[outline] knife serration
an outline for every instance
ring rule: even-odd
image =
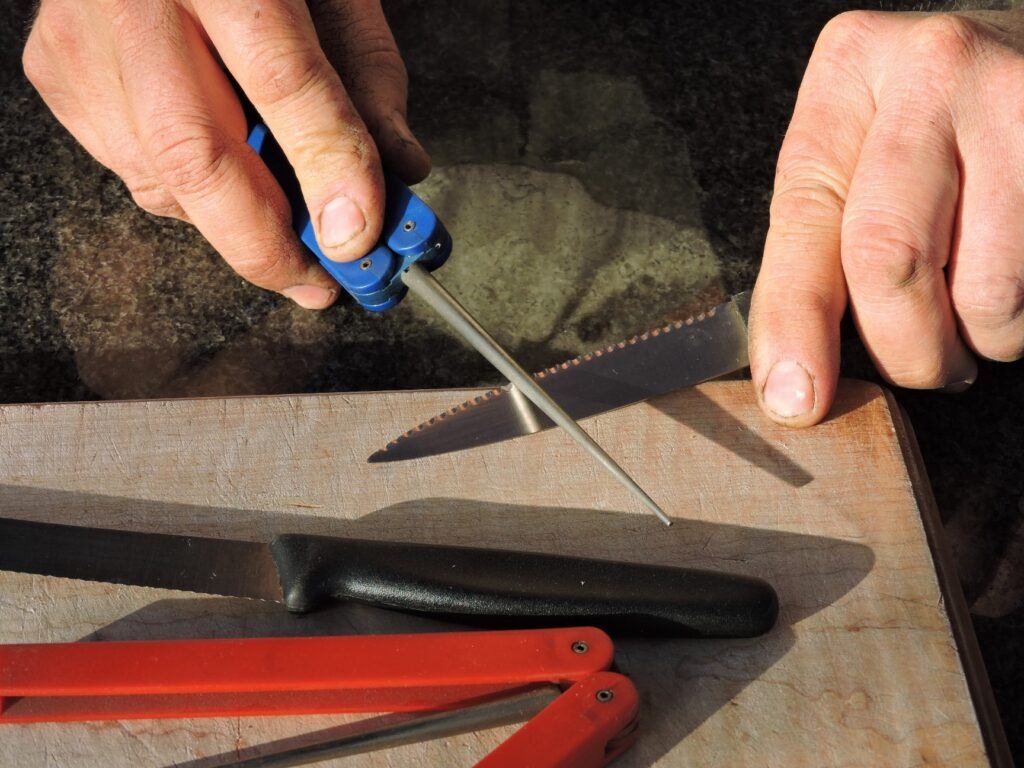
[[[275,565],[268,546],[262,543],[75,526],[0,518],[0,570],[126,585],[142,586],[227,596],[282,601],[282,591]]]
[[[747,366],[747,320],[751,294],[748,290],[699,315],[653,329],[632,338],[564,362],[532,375],[569,415],[577,420],[596,415],[740,370]],[[367,459],[372,463],[408,460],[476,447],[539,432],[555,425],[510,385],[462,403],[406,432]]]

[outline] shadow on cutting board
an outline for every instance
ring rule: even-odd
[[[672,394],[651,399],[646,403],[651,407],[718,444],[732,453],[793,487],[799,487],[809,484],[814,478],[810,473],[782,452],[751,430],[750,426],[738,419],[697,388],[692,388],[684,405]]]
[[[642,738],[616,765],[650,766],[781,659],[796,642],[792,625],[838,601],[867,575],[875,562],[870,547],[839,539],[698,520],[679,519],[668,529],[637,515],[588,509],[543,508],[446,498],[430,498],[396,504],[354,520],[148,501],[64,491],[0,485],[0,516],[158,532],[224,536],[260,540],[286,532],[504,548],[712,569],[762,577],[772,583],[779,595],[781,611],[776,628],[761,638],[726,640],[617,639],[617,666],[634,680],[643,697]],[[231,598],[205,597],[159,600],[87,636],[85,640],[157,639],[419,632],[459,629],[457,625],[356,605],[339,606],[304,616],[289,615],[278,604]],[[506,524],[513,516],[529,516],[529,538]],[[194,768],[207,768],[226,755],[188,764]],[[310,742],[338,734],[338,728],[329,731],[306,737]],[[267,752],[268,744],[243,751],[242,757]]]

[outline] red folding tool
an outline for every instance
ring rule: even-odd
[[[0,646],[0,723],[17,723],[116,719],[371,712],[455,712],[554,685],[563,692],[479,764],[488,768],[517,768],[521,766],[589,768],[607,764],[633,742],[638,708],[637,692],[627,678],[610,671],[614,651],[611,639],[599,629],[585,628],[462,632],[410,635],[66,643]],[[436,715],[424,719],[436,722],[445,719]]]

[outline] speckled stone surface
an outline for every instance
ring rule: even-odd
[[[409,0],[385,2],[411,74],[411,123],[435,159],[435,172],[421,189],[456,236],[456,251],[443,280],[527,367],[537,368],[691,311],[753,284],[764,238],[774,162],[803,69],[817,32],[830,17],[854,4],[827,0],[752,3],[692,2],[542,2],[538,0],[448,0],[432,3],[425,25],[422,5]],[[240,281],[187,225],[153,218],[135,209],[119,181],[91,160],[50,116],[20,73],[21,39],[33,2],[13,0],[2,7],[0,185],[0,399],[6,402],[459,386],[495,383],[493,371],[412,300],[381,317],[343,305],[321,314],[305,312]],[[1023,671],[1018,640],[1024,625],[1024,364],[982,364],[977,386],[959,398],[903,391],[898,397],[911,416],[952,545],[1015,754],[1024,756]],[[855,335],[848,331],[844,345],[844,375],[877,380]],[[883,2],[884,9],[940,7],[922,2]],[[981,0],[958,7],[1004,7],[1009,3]]]

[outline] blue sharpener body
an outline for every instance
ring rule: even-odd
[[[401,301],[407,291],[401,276],[410,265],[418,263],[430,272],[443,265],[451,253],[452,238],[436,215],[411,189],[390,173],[385,172],[386,196],[383,230],[377,245],[360,260],[349,262],[337,262],[326,257],[317,243],[311,219],[293,170],[266,126],[260,122],[250,130],[247,142],[263,160],[282,188],[292,209],[292,224],[301,241],[316,257],[329,274],[364,308],[378,312],[390,309]]]

